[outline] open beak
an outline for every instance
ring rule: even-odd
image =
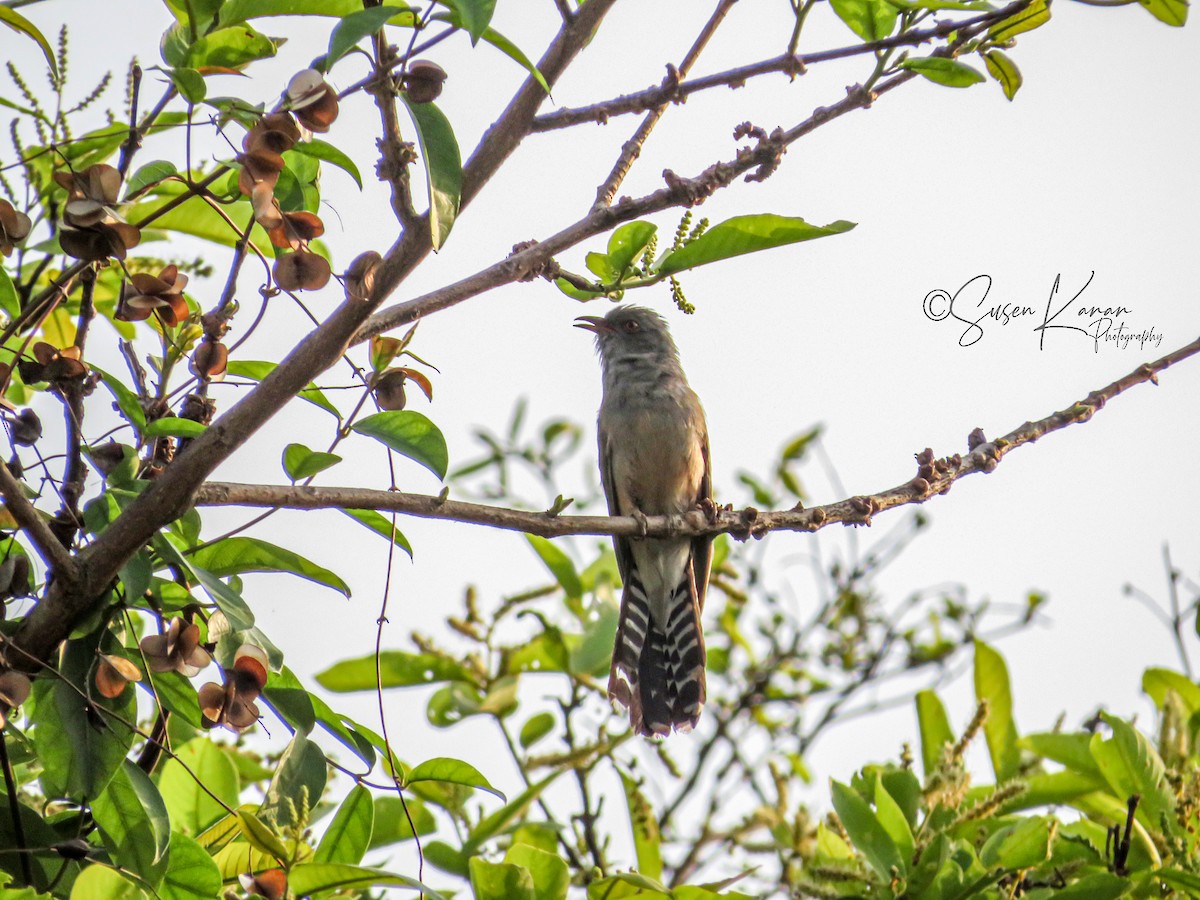
[[[595,316],[583,316],[575,318],[575,327],[581,328],[599,334],[613,330],[604,318]]]

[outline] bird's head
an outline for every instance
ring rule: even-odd
[[[604,363],[620,357],[661,358],[665,360],[677,360],[678,354],[665,321],[659,314],[647,308],[635,306],[622,306],[612,309],[606,316],[580,316],[575,321],[575,326],[593,332],[596,336],[596,345]]]

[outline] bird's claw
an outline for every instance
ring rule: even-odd
[[[719,519],[720,509],[715,503],[712,498],[704,497],[698,502],[698,508],[705,516],[710,525],[715,525]]]
[[[649,529],[647,516],[640,510],[636,509],[632,511],[631,516],[636,522],[639,530],[639,537],[644,538],[647,536]]]

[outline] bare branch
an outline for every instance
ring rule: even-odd
[[[999,10],[965,20],[943,22],[932,28],[917,30],[876,41],[802,55],[785,54],[687,81],[668,82],[582,107],[563,107],[533,119],[531,132],[538,133],[570,127],[585,123],[605,124],[611,117],[651,110],[670,102],[682,103],[693,94],[721,87],[739,88],[752,78],[775,73],[782,73],[792,77],[803,73],[808,66],[823,62],[849,58],[904,46],[916,46],[967,29],[972,29],[1010,17],[1029,4],[1020,0]]]
[[[918,473],[910,482],[873,494],[853,497],[813,508],[760,512],[752,508],[720,510],[711,518],[699,509],[680,517],[648,516],[644,527],[633,517],[565,516],[508,509],[423,495],[345,487],[282,486],[212,482],[202,485],[194,496],[195,506],[222,506],[277,507],[299,509],[341,508],[391,511],[422,518],[443,519],[529,533],[551,538],[569,535],[660,536],[687,536],[728,532],[739,538],[760,537],[772,531],[816,531],[837,523],[848,525],[870,525],[874,514],[903,505],[923,503],[936,495],[947,493],[956,481],[970,474],[992,472],[1007,453],[1066,426],[1086,422],[1110,400],[1134,386],[1148,381],[1157,384],[1157,373],[1200,352],[1199,339],[1137,369],[1065,409],[1018,427],[1003,437],[988,442],[978,431],[972,433],[968,455],[934,459],[931,449],[917,455]]]
[[[53,533],[41,515],[25,496],[23,486],[13,475],[6,464],[0,461],[0,493],[4,499],[6,508],[14,518],[57,580],[74,582],[78,575],[76,563]]]
[[[667,108],[669,100],[674,99],[670,89],[689,73],[699,56],[729,12],[736,0],[719,0],[717,7],[703,28],[678,68],[670,67],[662,88],[667,95],[660,102],[650,109],[632,138],[623,145],[620,155],[607,178],[597,191],[595,206],[606,206],[610,204],[633,163],[640,155],[642,147],[653,129]]]
[[[504,284],[535,277],[556,254],[627,221],[675,207],[696,205],[742,175],[778,165],[779,158],[788,145],[816,128],[853,110],[870,106],[874,100],[916,76],[916,72],[904,72],[878,85],[871,91],[849,89],[846,97],[833,105],[816,109],[811,116],[787,132],[777,132],[751,149],[743,149],[732,161],[715,163],[693,178],[682,177],[669,170],[664,172],[666,187],[637,199],[623,198],[613,206],[593,208],[586,216],[543,241],[531,243],[503,260],[462,280],[408,301],[388,307],[371,317],[354,339],[355,344],[368,340],[374,335],[400,327]]]

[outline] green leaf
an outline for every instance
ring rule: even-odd
[[[191,571],[220,610],[225,615],[234,631],[247,631],[254,628],[255,619],[252,611],[239,591],[222,581],[217,576],[198,565],[191,563],[184,566],[184,571]],[[166,539],[155,539],[153,543],[157,550],[170,544]]]
[[[923,769],[926,777],[932,774],[941,762],[945,744],[954,744],[954,737],[945,708],[936,694],[930,690],[922,690],[917,693],[915,699],[921,742]]]
[[[569,646],[569,670],[574,673],[601,676],[606,675],[609,669],[613,645],[619,618],[619,608],[609,595],[608,599],[598,599],[585,617],[585,630],[583,635],[564,635],[564,642]],[[582,576],[580,581],[587,581]]]
[[[292,16],[313,16],[342,17],[362,9],[361,0],[226,0],[220,8],[220,22],[224,25],[231,25],[254,18],[285,15]]]
[[[283,467],[290,480],[294,482],[306,479],[323,471],[342,461],[342,457],[331,453],[315,451],[300,443],[291,443],[285,448],[282,459]]]
[[[526,533],[525,537],[535,552],[569,598],[581,598],[583,591],[581,581],[573,563],[564,551],[547,539]]]
[[[116,377],[91,364],[91,369],[99,375],[103,383],[113,395],[117,403],[117,407],[125,418],[139,434],[144,431],[146,424],[144,412],[136,394],[128,388]]]
[[[0,308],[7,316],[11,320],[20,315],[20,305],[17,290],[10,276],[4,269],[0,267]]]
[[[656,269],[662,276],[736,256],[846,232],[855,227],[855,223],[838,220],[825,226],[813,226],[801,219],[769,214],[736,216],[711,228],[698,238],[666,256]]]
[[[413,552],[411,546],[404,535],[395,526],[391,519],[374,510],[339,509],[339,511],[379,534],[384,538],[392,541],[412,558]]]
[[[1168,691],[1174,691],[1183,703],[1189,716],[1200,709],[1200,686],[1183,674],[1166,669],[1152,667],[1143,672],[1142,689],[1154,702],[1160,710],[1164,708]]]
[[[55,55],[48,41],[38,28],[26,18],[8,6],[0,4],[0,22],[6,25],[13,30],[30,38],[39,46],[50,70],[54,77],[58,79],[58,70]]]
[[[330,587],[349,597],[350,589],[338,575],[289,550],[256,538],[235,536],[204,546],[191,556],[193,568],[198,567],[218,577],[222,577],[249,572],[284,572],[296,575],[307,580]]]
[[[640,874],[656,879],[661,879],[663,868],[661,849],[661,837],[658,825],[658,820],[653,808],[641,792],[637,783],[622,770],[620,775],[626,798],[637,861],[637,870]]]
[[[70,900],[149,900],[149,894],[117,871],[98,865],[86,866],[71,886]]]
[[[956,60],[940,57],[926,57],[922,58],[909,58],[901,62],[900,67],[916,71],[928,80],[940,85],[957,88],[964,88],[984,81],[985,77],[974,68]]]
[[[999,653],[983,642],[975,641],[974,681],[977,700],[988,704],[988,715],[983,727],[997,783],[1016,777],[1020,764],[1018,742],[1018,733],[1013,719],[1011,690],[1007,667]]]
[[[1139,0],[1140,4],[1157,19],[1172,27],[1181,27],[1186,23],[1188,12],[1188,0]]]
[[[170,835],[169,852],[169,863],[163,882],[158,889],[160,900],[210,900],[221,893],[222,880],[220,871],[210,855],[197,842],[182,834],[175,832]]]
[[[891,879],[891,871],[893,867],[902,872],[908,871],[905,862],[895,843],[866,802],[855,790],[834,780],[831,784],[833,805],[855,847],[861,852],[878,875],[888,883]]]
[[[1010,17],[999,22],[989,28],[988,35],[989,39],[997,43],[1005,43],[1017,35],[1037,28],[1049,21],[1051,17],[1050,4],[1045,0],[1034,0],[1031,4],[1023,10]]]
[[[529,718],[522,727],[519,734],[519,741],[522,747],[526,749],[551,732],[556,724],[556,720],[554,714],[547,711],[543,711]]]
[[[570,874],[566,861],[556,854],[524,843],[514,843],[505,854],[505,862],[522,868],[529,872],[533,880],[535,900],[566,900],[570,881]]]
[[[361,785],[354,785],[342,802],[316,848],[313,862],[322,863],[344,863],[354,865],[359,864],[371,844],[375,810],[371,792]]]
[[[1124,895],[1130,890],[1131,884],[1129,880],[1107,872],[1096,872],[1087,875],[1061,889],[1055,889],[1053,895],[1054,900],[1113,900]],[[1163,872],[1154,873],[1170,884],[1172,880]]]
[[[1171,868],[1162,868],[1155,873],[1156,877],[1173,887],[1184,891],[1193,896],[1200,896],[1200,876],[1193,873]]]
[[[227,366],[227,375],[245,378],[255,381],[260,381],[264,378],[276,367],[276,363],[264,361],[231,360]],[[308,387],[298,392],[297,396],[309,402],[328,412],[340,420],[342,416],[338,410],[312,382]]]
[[[271,856],[282,863],[288,860],[289,856],[286,848],[279,837],[272,829],[253,813],[243,807],[234,811],[239,830],[246,840],[254,849]]]
[[[999,49],[990,49],[984,56],[985,65],[989,74],[1000,84],[1007,99],[1012,101],[1023,83],[1023,79],[1020,70],[1009,56]]]
[[[397,651],[384,651],[379,654],[379,664],[383,687],[400,687],[449,681],[470,681],[470,675],[458,662],[438,656]],[[315,676],[317,682],[328,691],[346,692],[376,689],[375,655],[371,654],[355,659],[341,661]]]
[[[167,810],[159,790],[146,774],[133,761],[125,759],[102,793],[91,803],[92,813],[106,840],[105,844],[114,859],[120,860],[121,866],[139,876],[155,888],[167,871],[167,852],[171,834]]]
[[[354,431],[377,439],[394,451],[419,463],[437,475],[439,479],[445,479],[448,463],[448,454],[445,438],[435,424],[422,414],[411,410],[397,410],[380,412],[362,419],[353,425]]]
[[[1072,771],[1091,776],[1099,776],[1100,772],[1091,753],[1091,735],[1085,733],[1071,734],[1052,732],[1054,733],[1035,733],[1023,737],[1021,743],[1039,756],[1053,761]]]
[[[369,738],[360,733],[360,726],[344,716],[337,714],[319,697],[310,693],[309,698],[317,723],[328,733],[358,756],[367,766],[373,766],[376,758],[374,748]]]
[[[1123,801],[1135,793],[1142,797],[1136,816],[1151,830],[1157,831],[1163,818],[1173,814],[1175,807],[1174,796],[1166,782],[1166,771],[1163,761],[1151,743],[1138,731],[1123,720],[1107,714],[1101,714],[1101,718],[1113,731],[1113,736],[1105,741],[1099,733],[1091,737],[1091,752],[1102,774],[1115,796]]]
[[[196,836],[238,804],[240,786],[236,766],[228,754],[206,737],[198,737],[176,748],[176,757],[166,761],[159,776],[159,790],[169,811],[173,829],[189,836]]]
[[[907,818],[903,810],[884,785],[882,778],[876,777],[874,792],[875,814],[877,820],[898,850],[902,861],[900,873],[907,876],[909,860],[913,857],[915,850],[914,837]]]
[[[392,16],[405,11],[406,7],[388,6],[381,6],[359,10],[344,16],[331,33],[328,49],[322,69],[327,73],[336,62],[357,45],[362,39],[379,31]]]
[[[262,696],[275,712],[296,730],[309,734],[316,723],[316,714],[312,701],[312,696],[302,685],[291,670],[285,666],[278,672],[271,672]]]
[[[491,863],[479,857],[472,857],[469,862],[470,883],[476,900],[535,900],[536,896],[532,875],[528,869],[518,865],[507,863]]]
[[[413,825],[418,835],[433,834],[437,829],[437,822],[433,814],[420,799],[414,798],[403,799],[399,796],[385,795],[374,798],[374,824],[369,847],[372,850],[403,841],[413,840]]]
[[[277,764],[258,814],[266,822],[274,825],[275,829],[282,832],[289,828],[303,828],[307,825],[308,811],[316,808],[322,797],[327,781],[328,769],[324,755],[319,746],[308,739],[303,733],[296,732]]]
[[[506,799],[503,793],[493,788],[483,775],[471,765],[463,761],[451,758],[442,757],[428,760],[414,767],[407,775],[404,780],[405,787],[415,783],[426,781],[442,782],[462,785],[485,791],[494,795],[502,800]]]
[[[1002,828],[992,834],[980,851],[980,861],[989,868],[997,866],[1012,870],[1031,868],[1044,862],[1050,857],[1050,821],[1043,817],[1031,817],[1011,826]]]
[[[608,240],[607,251],[608,259],[611,269],[620,277],[641,256],[658,229],[653,223],[642,221],[634,221],[623,225],[614,231]]]
[[[177,174],[177,167],[171,161],[155,160],[139,167],[127,181],[125,185],[125,196],[126,200],[141,191],[155,185]]]
[[[207,67],[227,69],[239,69],[254,61],[272,57],[277,53],[277,47],[274,41],[247,25],[242,24],[215,30],[198,38],[191,46],[188,56],[188,63],[191,68],[200,69]]]
[[[172,81],[185,101],[191,105],[195,105],[203,102],[207,95],[207,86],[201,73],[194,68],[183,66],[172,68],[169,72]]]
[[[294,146],[293,151],[331,164],[343,170],[349,174],[361,190],[363,186],[361,175],[355,163],[337,147],[325,141],[314,138],[307,142],[302,142]]]
[[[97,696],[92,701],[99,726],[93,724],[88,705],[80,695],[92,695],[90,675],[97,648],[97,636],[67,642],[59,670],[61,677],[34,680],[32,691],[34,706],[32,718],[34,743],[42,766],[41,779],[47,797],[70,798],[81,802],[98,797],[121,766],[132,745],[133,735],[129,729],[104,714],[109,711],[128,722],[136,719],[136,692],[128,689],[112,700]]]
[[[853,32],[864,41],[876,41],[889,37],[894,29],[899,10],[886,0],[830,0],[833,10]]]
[[[460,149],[449,121],[434,103],[413,104],[401,96],[415,125],[422,155],[424,159],[428,193],[430,198],[429,221],[432,247],[436,252],[444,245],[459,211],[462,187],[462,166]]]
[[[422,892],[432,900],[446,900],[445,896],[411,877],[373,868],[331,863],[312,862],[298,864],[291,867],[288,873],[288,888],[297,896],[311,895],[323,891],[337,890],[350,892],[371,887],[403,887]]]
[[[496,0],[439,0],[452,9],[462,26],[471,35],[473,45],[483,36],[488,27],[494,12]]]
[[[168,415],[147,424],[142,431],[143,438],[173,437],[193,439],[203,434],[207,426],[199,422]]]

